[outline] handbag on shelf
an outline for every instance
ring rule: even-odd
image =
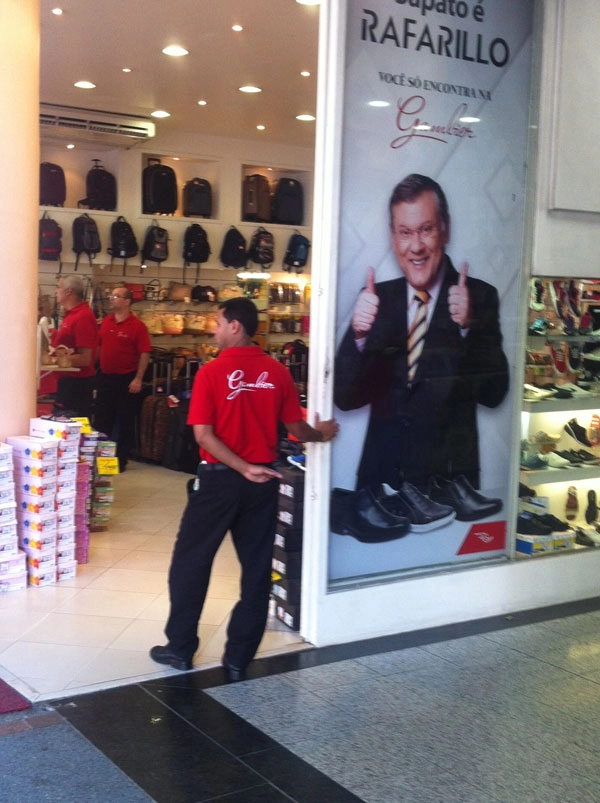
[[[190,302],[192,295],[192,287],[191,285],[170,281],[168,289],[168,301],[179,301]]]
[[[138,315],[139,318],[146,326],[150,335],[159,335],[163,334],[162,312],[154,310],[141,310]]]
[[[125,283],[125,288],[131,292],[133,301],[140,301],[145,299],[145,287],[143,284],[131,283]]]
[[[161,287],[160,280],[154,279],[145,284],[144,290],[144,296],[145,300],[154,301],[158,301]]]
[[[162,321],[162,332],[166,335],[178,335],[183,334],[185,319],[184,315],[180,313],[168,313],[165,312],[161,313]]]

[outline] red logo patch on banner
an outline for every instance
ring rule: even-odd
[[[459,555],[504,550],[506,545],[506,521],[498,521],[472,525],[460,548],[457,553]]]

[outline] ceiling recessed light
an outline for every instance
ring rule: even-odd
[[[250,94],[253,93],[259,93],[262,91],[260,87],[250,85],[246,85],[246,86],[239,87],[239,91]]]
[[[124,67],[126,68],[122,68],[122,72],[126,73],[130,73],[132,72],[131,68],[130,68]]]
[[[265,130],[265,126],[263,125],[257,125],[256,128],[261,131]]]
[[[207,101],[205,100],[199,100],[198,103],[198,105],[203,106],[207,105]]]
[[[75,83],[74,86],[78,88],[86,89],[90,89],[97,88],[95,84],[89,81],[82,80]]]
[[[374,101],[369,101],[367,105],[377,108],[382,108],[390,106],[390,103],[386,101],[378,100],[372,100]]]
[[[300,121],[313,121],[316,119],[315,116],[308,114],[301,114],[296,116],[296,119]]]
[[[311,74],[310,71],[304,70],[299,74],[303,77],[310,77]]]
[[[163,54],[175,57],[179,57],[184,56],[189,54],[188,50],[178,45],[170,45],[172,46],[165,47],[162,51]]]
[[[243,27],[241,25],[237,24],[232,26],[232,30],[235,32],[239,32],[243,31]]]
[[[150,115],[156,118],[166,118],[171,116],[169,112],[162,110],[157,110],[153,112]]]
[[[65,147],[68,149],[74,149],[75,147],[76,146],[72,143],[70,143]]]
[[[57,7],[53,9],[52,10],[52,14],[59,16],[63,14],[63,9]]]

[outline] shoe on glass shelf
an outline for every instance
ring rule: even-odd
[[[579,508],[577,490],[575,486],[568,486],[565,508],[565,517],[567,521],[572,521],[576,519],[578,514]]]
[[[549,468],[558,469],[570,469],[574,467],[572,461],[553,451],[548,453],[539,453],[540,459],[546,463]]]
[[[528,328],[528,333],[531,335],[541,336],[545,336],[550,328],[551,328],[550,323],[546,318],[542,317],[538,317]]]
[[[520,463],[522,469],[529,470],[539,470],[548,468],[548,464],[539,453],[534,454],[527,454],[522,456]]]
[[[572,314],[577,317],[581,317],[580,300],[580,291],[578,283],[570,279],[567,292],[567,300],[568,306]]]
[[[572,529],[569,523],[558,518],[549,513],[543,514],[534,514],[543,525],[550,526],[553,532],[565,532]]]
[[[532,513],[524,511],[519,514],[517,520],[517,533],[523,535],[531,535],[536,536],[549,535],[553,532],[551,527],[539,521],[537,516]]]
[[[575,534],[575,540],[578,545],[600,548],[600,534],[595,530],[591,528],[587,528],[577,527]]]
[[[586,429],[577,423],[576,418],[572,418],[564,427],[564,431],[578,443],[584,446],[591,447],[592,445],[588,439]]]
[[[587,524],[591,524],[597,520],[598,516],[598,512],[596,492],[593,490],[589,490],[587,496],[588,500],[588,504],[585,511],[585,520]]]
[[[545,306],[543,298],[544,292],[543,282],[539,279],[533,278],[530,281],[530,300],[529,304],[530,308],[536,311],[544,311]]]
[[[548,282],[548,289],[553,308],[557,316],[562,320],[566,310],[567,304],[567,293],[565,289],[564,282],[560,280],[553,280]]]

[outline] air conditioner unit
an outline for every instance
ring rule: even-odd
[[[41,104],[40,109],[40,135],[65,139],[101,142],[124,146],[130,146],[136,142],[151,139],[155,134],[155,123],[148,119],[140,116],[126,116],[116,113],[71,107],[64,107],[51,104]]]

